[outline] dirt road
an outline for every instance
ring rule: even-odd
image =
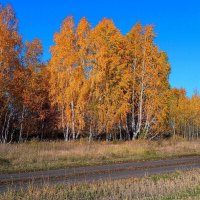
[[[3,192],[12,187],[16,189],[25,188],[31,183],[36,186],[40,186],[46,183],[51,184],[72,184],[80,182],[93,182],[102,180],[107,180],[120,179],[150,175],[168,173],[174,172],[178,170],[188,170],[198,168],[200,168],[200,156],[193,156],[191,157],[185,157],[173,159],[160,160],[148,161],[143,161],[115,164],[104,165],[96,166],[90,166],[74,168],[70,168],[54,170],[33,172],[22,173],[8,174],[0,174],[0,192]]]

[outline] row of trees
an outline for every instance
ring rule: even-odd
[[[183,89],[171,89],[168,80],[170,69],[166,53],[160,50],[154,42],[155,34],[152,26],[148,25],[144,27],[138,22],[127,35],[123,36],[115,26],[112,20],[104,19],[93,29],[86,18],[82,18],[76,28],[72,17],[67,17],[63,22],[59,32],[54,34],[54,45],[50,48],[52,56],[48,63],[42,62],[43,49],[40,41],[36,39],[31,42],[22,43],[22,37],[18,32],[18,22],[11,6],[0,6],[0,142],[5,143],[24,140],[34,136],[41,138],[54,137],[61,137],[66,140],[88,137],[90,141],[95,138],[108,140],[117,139],[135,139],[139,137],[152,139],[163,134],[178,134],[187,137],[198,137],[199,130],[200,98],[197,92],[190,100]]]
[[[114,25],[112,21],[104,18],[93,30],[87,20],[82,18],[75,30],[72,16],[63,21],[60,32],[55,34],[54,39],[55,45],[51,47],[52,57],[49,64],[50,78],[50,92],[51,100],[57,108],[61,116],[60,121],[66,141],[71,133],[74,140],[86,128],[87,132],[90,132],[90,139],[94,135],[104,134],[111,139],[118,132],[120,139],[125,133],[126,139],[135,138],[141,133],[145,135],[157,133],[161,133],[165,129],[166,113],[168,105],[167,93],[169,89],[168,77],[170,70],[166,54],[158,49],[154,42],[153,26],[142,27],[138,22],[128,35],[124,37]]]
[[[183,89],[172,89],[170,112],[170,125],[173,131],[172,132],[173,135],[179,135],[184,137],[185,138],[189,139],[198,138],[200,133],[200,97],[198,93],[199,92],[195,92],[193,96],[190,98],[186,97],[186,91]]]

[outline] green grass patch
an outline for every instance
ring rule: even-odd
[[[35,187],[31,185],[25,190],[15,191],[11,189],[3,194],[0,194],[0,200],[8,200],[15,199],[26,200],[28,199],[33,200],[37,200],[41,199],[45,200],[49,199],[70,200],[100,200],[104,199],[109,200],[120,200],[124,199],[129,200],[135,199],[142,200],[163,200],[186,199],[199,199],[200,195],[200,170],[192,170],[194,171],[180,172],[170,174],[160,175],[141,178],[136,178],[121,180],[99,182],[93,183],[83,183],[71,185],[59,185],[53,186],[45,185],[42,187]]]
[[[197,186],[197,187],[183,191],[177,194],[173,195],[166,196],[164,197],[158,198],[158,200],[172,200],[183,199],[181,200],[185,199],[189,199],[187,198],[193,199],[197,197],[199,197],[198,199],[200,199],[200,190],[200,186]]]

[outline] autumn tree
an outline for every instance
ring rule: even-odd
[[[167,57],[165,53],[159,50],[157,46],[154,43],[155,34],[154,34],[152,26],[147,26],[143,28],[141,24],[138,22],[127,36],[127,64],[132,74],[131,79],[131,94],[130,99],[131,115],[128,116],[131,120],[131,127],[129,124],[129,130],[132,130],[133,140],[140,134],[147,135],[150,131],[159,133],[158,127],[161,127],[161,120],[163,124],[166,119],[168,111],[168,105],[167,94],[169,89],[169,85],[168,78],[170,70]],[[157,124],[157,130],[155,127]]]
[[[52,58],[50,62],[50,72],[51,76],[50,83],[51,87],[50,92],[52,99],[52,103],[58,106],[61,114],[61,126],[66,140],[70,139],[69,132],[71,132],[73,140],[79,136],[81,130],[84,126],[84,110],[86,103],[84,99],[84,95],[81,94],[82,89],[86,76],[85,72],[87,65],[87,56],[88,52],[87,45],[87,36],[90,30],[90,26],[85,17],[79,23],[75,31],[74,26],[73,17],[67,17],[64,21],[61,27],[60,33],[56,33],[54,37],[55,45],[51,49],[52,54]]]
[[[18,116],[16,119],[17,124],[15,128],[19,130],[19,141],[24,140],[23,135],[26,135],[26,139],[30,134],[39,135],[43,136],[44,128],[44,123],[47,113],[47,108],[49,103],[48,94],[48,73],[45,64],[42,63],[42,55],[43,49],[41,43],[38,39],[35,39],[31,42],[27,42],[24,44],[23,53],[21,57],[21,66],[13,75],[13,79],[11,84],[12,86],[12,94],[15,98],[16,102],[14,105]]]
[[[91,55],[90,48],[90,41],[89,36],[91,28],[89,23],[85,17],[80,20],[80,21],[76,29],[75,35],[76,39],[76,46],[75,48],[77,56],[77,65],[75,70],[74,79],[73,81],[71,90],[73,90],[75,99],[76,106],[75,121],[76,125],[77,135],[76,137],[79,137],[80,132],[85,128],[86,120],[87,109],[88,97],[88,84],[86,83],[88,78],[88,73],[90,66],[90,53]]]
[[[113,136],[109,134],[115,131],[119,131],[118,126],[122,124],[125,120],[128,109],[127,103],[128,83],[126,82],[127,78],[126,77],[127,73],[126,69],[126,65],[123,61],[124,47],[124,39],[120,32],[114,25],[112,21],[108,19],[103,19],[92,31],[92,51],[94,52],[93,57],[93,62],[91,76],[91,84],[93,88],[94,96],[93,102],[96,106],[97,111],[98,115],[98,133],[106,133],[108,138]]]
[[[12,82],[13,74],[19,66],[19,57],[21,46],[21,37],[18,33],[18,22],[15,16],[15,14],[11,6],[4,6],[0,5],[0,62],[0,104],[1,102],[0,111],[0,122],[1,132],[0,139],[1,143],[5,143],[12,139],[14,131],[11,127],[14,115],[15,110],[13,106],[15,100],[11,93],[11,87],[10,83]]]

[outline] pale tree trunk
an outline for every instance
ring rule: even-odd
[[[76,136],[75,134],[75,139],[78,139],[80,135],[80,129],[78,129]]]
[[[107,133],[106,134],[106,141],[108,142],[109,141],[109,137]]]
[[[194,135],[194,124],[192,122],[192,128],[191,126],[192,131],[191,132],[191,137],[193,141]]]
[[[8,116],[8,111],[7,111],[4,118],[4,122],[1,132],[1,136],[0,143],[8,143],[8,137],[10,132],[9,131],[10,125],[10,121],[13,114],[14,113],[10,113]],[[10,136],[10,140],[11,142],[13,135],[13,131]]]
[[[142,81],[142,85],[140,95],[139,110],[138,116],[139,120],[138,119],[138,124],[137,135],[141,130],[142,121],[142,117],[143,103],[143,86],[144,88],[143,82],[143,78]]]
[[[142,116],[143,112],[142,114],[143,108],[143,100],[144,86],[144,72],[141,73],[143,73],[142,76],[142,81],[140,94],[139,109],[138,117],[139,117],[138,121],[138,125],[137,134],[140,133],[141,129],[142,121]]]
[[[19,136],[19,142],[22,142],[22,138],[23,128],[24,114],[25,110],[24,104],[23,107],[21,117],[20,131]]]
[[[133,79],[132,94],[132,132],[134,137],[136,131],[135,128],[136,128],[135,125],[136,125],[135,122],[135,72],[137,63],[136,54],[136,48],[135,51],[134,65],[132,71],[133,69]],[[135,44],[136,46],[136,43]]]
[[[125,123],[126,135],[126,140],[128,138],[129,141],[130,139],[130,135],[128,125],[128,118],[127,118]]]
[[[124,139],[122,137],[122,128],[121,121],[120,119],[119,127],[120,139],[120,140]]]
[[[24,105],[23,105],[21,117],[20,129],[19,134],[19,142],[22,142],[23,138],[22,140],[23,128],[24,115],[25,109]]]
[[[191,128],[189,123],[189,141],[191,138]]]
[[[109,141],[113,140],[112,139],[112,135],[113,134],[109,133]]]
[[[4,135],[5,133],[4,139],[4,143],[7,143],[9,133],[10,121],[12,114],[13,113],[10,113],[7,121],[7,125],[5,131]]]
[[[186,120],[184,120],[184,138],[188,137],[186,136],[187,132],[185,131],[187,131]]]
[[[91,122],[90,125],[90,129],[89,138],[89,142],[90,144],[93,139],[92,126]]]
[[[65,141],[68,141],[69,139],[69,127],[67,122],[67,126],[65,125],[64,118],[64,106],[62,106],[61,111],[61,117],[62,125],[63,133]]]
[[[28,140],[29,132],[30,131],[29,128],[29,126],[26,132],[26,140],[25,138],[26,142]]]
[[[64,107],[62,105],[61,112],[61,120],[63,132],[63,133],[65,137],[65,132],[64,119]]]
[[[173,126],[173,135],[175,138],[176,132],[176,121],[174,117],[174,122],[172,126]]]
[[[148,113],[147,115],[145,125],[145,138],[147,136],[149,131],[150,125],[150,123],[148,117]]]
[[[110,142],[112,138],[112,134],[111,133],[107,133],[106,135],[106,139],[107,143],[109,140]]]
[[[136,133],[137,134],[133,135],[133,139],[135,139],[141,131],[142,122],[143,108],[143,103],[144,87],[144,82],[145,66],[145,46],[143,49],[143,55],[142,70],[141,86],[140,93],[140,95],[138,107],[139,107],[138,114],[138,121]]]
[[[134,86],[133,84],[132,93],[132,132],[134,136],[135,134],[135,91]]]
[[[72,100],[71,102],[72,116],[72,136],[74,141],[76,139],[75,128],[75,116],[74,103]]]
[[[13,139],[14,129],[13,129],[11,133],[10,140],[8,143],[11,143]]]
[[[69,141],[69,128],[68,124],[67,124],[64,136],[65,140],[65,141]]]
[[[4,121],[3,126],[1,132],[1,143],[4,143],[5,139],[4,141],[4,135],[5,129],[7,118],[8,111],[7,111],[4,117]]]

